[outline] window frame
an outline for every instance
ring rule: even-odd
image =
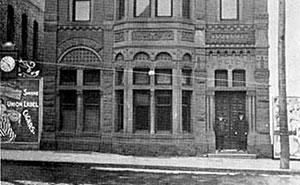
[[[156,133],[163,132],[168,132],[172,133],[173,127],[172,122],[173,124],[173,96],[173,91],[171,90],[155,90],[155,112],[155,131]],[[167,113],[159,110],[163,109],[164,108],[168,108],[168,111],[170,115],[169,120],[169,124],[164,118],[163,125],[166,129],[161,129],[162,125],[161,126],[160,118],[161,114],[165,114]],[[157,99],[162,97],[166,97],[170,98],[170,103],[168,104],[160,104]]]
[[[7,30],[7,36],[6,40],[13,43],[14,42],[15,34],[15,11],[13,6],[12,5],[8,5],[7,8],[7,27],[6,32]]]
[[[191,19],[191,0],[182,0],[182,17],[185,19]]]
[[[166,68],[156,68],[155,71],[155,85],[172,85],[173,81],[173,73],[172,69]],[[160,79],[158,79],[160,75],[167,75],[165,76],[170,77],[170,82],[168,83],[159,83],[158,80]],[[167,73],[160,73],[162,72],[169,72]]]
[[[101,119],[101,99],[100,90],[83,90],[82,93],[82,100],[83,98],[82,106],[83,110],[82,114],[82,132],[87,133],[98,133],[100,129]],[[96,128],[94,128],[90,130],[85,130],[86,128],[95,126],[96,125],[90,125],[90,123],[87,123],[86,116],[87,112],[87,108],[92,108],[90,107],[95,108],[98,112],[98,122],[96,126]],[[92,92],[96,94],[98,94],[97,97],[98,99],[94,103],[86,102],[86,96],[85,94],[89,93]],[[93,117],[95,117],[94,115]],[[89,126],[86,126],[87,125]]]
[[[170,2],[170,15],[161,15],[157,14],[160,13],[158,11],[159,5],[159,1],[167,1],[165,0],[155,0],[155,17],[173,17],[173,0],[169,0]]]
[[[215,77],[214,75],[215,79],[215,87],[228,87],[228,79],[229,81],[228,76],[229,78],[228,74],[228,70],[224,69],[219,69],[215,70],[215,75],[214,73]],[[226,79],[217,78],[217,75],[223,75],[225,74],[226,72]],[[223,73],[224,74],[220,74],[222,71]],[[219,74],[217,73],[219,72]]]
[[[182,113],[181,111],[182,117],[182,131],[184,132],[191,133],[192,131],[192,100],[193,92],[189,90],[183,90],[182,93]],[[184,110],[186,109],[188,113],[187,118],[187,123],[184,123]],[[184,98],[188,98],[187,102],[185,104],[184,99]]]
[[[234,69],[232,72],[232,86],[235,87],[246,87],[246,70],[242,69]],[[238,73],[240,75],[242,74],[243,76],[239,76],[243,78],[242,80],[244,81],[236,81],[236,76],[237,78],[236,74]]]
[[[75,120],[76,118],[75,127],[75,131],[71,130],[73,131],[59,129],[59,132],[66,133],[70,133],[77,132],[85,134],[88,133],[97,134],[101,131],[102,115],[102,90],[100,81],[99,85],[95,84],[84,84],[83,75],[84,77],[84,69],[80,68],[62,67],[59,70],[59,78],[57,79],[59,96],[58,97],[58,102],[61,102],[63,97],[59,94],[64,91],[75,91],[76,104],[73,106],[76,113]],[[90,124],[86,118],[86,111],[88,107],[97,107],[97,116],[98,116],[97,130],[95,125]],[[86,102],[86,92],[94,91],[97,95],[98,99],[92,103]],[[68,79],[65,84],[61,79],[63,75],[63,71],[66,71],[67,75],[69,70],[76,77],[72,77],[71,83],[68,83]],[[60,114],[58,118],[58,128],[63,128],[65,123],[64,123]],[[61,108],[60,103],[58,110],[61,115]],[[102,71],[100,70],[100,78],[101,80]]]
[[[116,13],[115,17],[116,15],[116,20],[122,20],[125,16],[125,0],[116,0]]]
[[[150,69],[148,68],[134,68],[133,71],[133,85],[150,85],[150,77],[149,73]],[[146,80],[143,84],[143,82],[141,83],[137,83],[137,77],[138,73],[139,75],[145,75],[141,73],[144,73],[144,71],[147,76],[147,83]],[[140,72],[141,74],[139,74]]]
[[[148,7],[149,5],[149,15],[145,16],[138,16],[137,13],[137,2],[140,0],[134,0],[134,5],[133,14],[134,18],[150,18],[151,17],[151,13],[152,9],[151,11],[152,1],[151,0],[147,0],[149,3]]]
[[[124,129],[124,90],[116,90],[115,93],[115,125],[115,132],[120,132],[124,131],[125,127]]]
[[[134,133],[139,132],[145,132],[150,133],[151,125],[151,95],[150,90],[133,90],[133,131]],[[137,94],[142,94],[147,96],[148,100],[148,104],[137,104]],[[141,112],[137,113],[138,111],[136,110],[140,107],[147,108],[148,110],[147,116],[143,115],[144,116],[141,116]],[[145,125],[138,124],[137,121],[138,116],[140,119],[141,117],[146,118],[147,118],[147,122],[144,121]],[[146,128],[144,129],[139,129],[139,127],[141,127],[145,126],[146,124]]]
[[[234,0],[232,1],[236,1],[236,17],[232,18],[229,18],[223,17],[223,6],[224,8],[223,1],[225,0],[220,0],[220,20],[225,21],[234,21],[239,20],[239,15],[240,17],[239,12],[240,4],[239,0]]]
[[[75,22],[91,22],[92,20],[92,0],[72,0],[73,3],[72,8],[72,21]],[[78,1],[82,1],[85,2],[83,1],[89,2],[89,19],[87,20],[79,20],[81,19],[77,20],[76,17],[76,2],[80,2]]]

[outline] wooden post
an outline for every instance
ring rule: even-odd
[[[287,123],[287,109],[286,88],[286,71],[285,50],[285,27],[286,17],[285,12],[286,7],[285,4],[286,4],[285,0],[279,0],[279,20],[278,24],[279,28],[278,33],[278,66],[279,88],[279,111],[280,133],[281,153],[280,164],[280,168],[283,169],[289,169],[290,155],[288,124]]]

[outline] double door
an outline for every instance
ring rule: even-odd
[[[238,114],[242,112],[245,116],[246,110],[246,92],[216,92],[215,95],[215,118],[216,118],[215,122],[216,124],[220,117],[221,118],[226,119],[226,128],[227,128],[224,134],[223,141],[224,139],[224,149],[238,149],[238,142],[240,138],[236,135],[237,129],[235,124],[238,120]],[[215,138],[218,139],[220,138]]]

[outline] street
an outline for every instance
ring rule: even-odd
[[[39,162],[23,162],[1,161],[1,185],[9,185],[14,184],[21,185],[34,184],[38,185],[59,184],[85,184],[128,185],[139,185],[143,184],[148,185],[194,185],[198,184],[205,185],[254,185],[298,185],[300,181],[300,175],[285,175],[273,174],[271,175],[255,173],[250,174],[237,173],[203,172],[196,171],[192,172],[184,171],[179,172],[164,170],[120,169],[107,167],[99,167],[91,165],[80,164]]]

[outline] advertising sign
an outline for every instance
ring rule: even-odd
[[[288,97],[287,100],[287,117],[289,133],[290,153],[290,158],[295,159],[300,159],[300,97]],[[274,98],[273,101],[273,139],[274,153],[274,157],[279,159],[281,150],[280,147],[280,137],[279,133],[280,129],[279,118],[279,111],[278,98]]]
[[[42,116],[42,79],[25,78],[23,79],[14,80],[6,81],[1,81],[0,86],[0,96],[1,100],[0,105],[0,129],[1,143],[39,143],[41,130]]]

